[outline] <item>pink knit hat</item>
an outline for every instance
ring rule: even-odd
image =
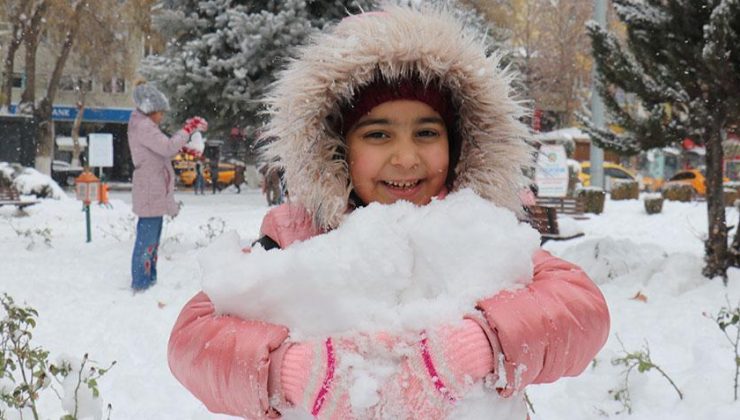
[[[342,108],[341,134],[346,134],[357,122],[363,116],[372,111],[372,109],[386,102],[397,100],[415,100],[425,103],[437,112],[443,119],[448,129],[452,129],[455,121],[454,109],[450,101],[450,96],[448,92],[438,89],[432,85],[426,85],[414,78],[400,80],[394,83],[379,79],[363,87],[354,97],[352,103]]]

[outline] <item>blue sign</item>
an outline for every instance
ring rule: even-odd
[[[133,109],[118,108],[85,108],[83,114],[83,122],[116,123],[127,123]],[[52,121],[73,121],[76,117],[78,113],[78,109],[74,106],[54,105],[52,111]],[[10,113],[15,114],[17,109],[17,105],[10,105]]]

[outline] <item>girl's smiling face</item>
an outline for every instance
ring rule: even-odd
[[[346,139],[348,150],[348,163],[351,179],[355,192],[364,203],[379,202],[387,205],[403,199],[418,205],[426,205],[443,190],[449,169],[449,151],[447,130],[443,119],[435,110],[423,102],[412,100],[395,100],[378,105],[365,115],[347,132]]]

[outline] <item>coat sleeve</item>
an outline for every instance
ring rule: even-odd
[[[488,323],[498,338],[504,357],[506,388],[501,392],[506,396],[531,384],[552,382],[563,376],[574,376],[581,373],[604,344],[608,336],[610,320],[606,301],[598,288],[579,267],[551,255],[542,249],[534,254],[534,274],[532,283],[520,289],[501,292],[477,303]]]
[[[173,136],[169,138],[151,122],[151,126],[147,126],[147,134],[141,144],[160,156],[168,158],[173,156],[188,142],[189,138],[187,134],[182,130],[177,131]]]
[[[270,353],[278,348],[288,337],[288,328],[259,321],[245,320],[231,316],[214,314],[214,306],[205,293],[200,292],[187,303],[179,315],[170,337],[168,348],[168,364],[174,376],[212,412],[233,415],[251,419],[271,417],[276,414],[269,408],[268,393],[268,375],[270,363]]]

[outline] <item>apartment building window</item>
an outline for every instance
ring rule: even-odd
[[[91,92],[93,88],[93,83],[92,79],[80,79],[78,82],[81,87],[82,88],[87,92]]]
[[[103,85],[103,91],[107,93],[126,93],[126,81],[122,78],[114,77],[106,81]]]
[[[86,92],[91,92],[93,87],[92,79],[87,79],[77,78],[70,76],[62,76],[59,83],[59,89],[63,91],[74,91],[76,88],[78,86]]]
[[[142,47],[143,46],[143,56],[157,55],[162,53],[165,49],[165,43],[161,36],[150,34],[145,34],[143,37]]]
[[[25,74],[23,73],[14,72],[12,75],[12,87],[15,88],[24,88],[26,84],[25,81]]]

